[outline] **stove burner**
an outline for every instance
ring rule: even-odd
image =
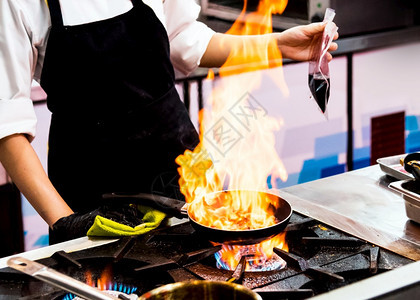
[[[273,256],[268,260],[261,264],[258,258],[252,257],[250,259],[246,259],[251,268],[246,271],[251,272],[260,272],[276,270],[280,270],[286,267],[287,263],[281,258],[277,255],[273,253]]]
[[[104,292],[108,293],[110,295],[118,297],[119,299],[126,300],[134,300],[138,299],[138,296],[133,294],[124,292],[120,292],[113,290],[105,290]],[[76,296],[76,297],[71,294],[67,294],[63,299],[64,300],[85,300],[81,298]]]
[[[134,287],[119,283],[109,283],[108,287],[105,289],[103,289],[103,291],[111,295],[116,296],[121,299],[137,299],[139,295],[135,295],[133,294],[137,291],[137,287]],[[83,299],[71,293],[67,293],[62,299],[63,300],[71,300],[73,299],[78,300],[82,300]]]
[[[259,293],[264,300],[275,299],[305,299],[334,289],[408,264],[412,261],[387,250],[352,237],[345,233],[322,224],[315,220],[294,213],[286,230],[286,242],[289,248],[288,252],[274,247],[274,261],[265,260],[263,266],[252,270],[245,269],[246,264],[258,265],[249,255],[256,250],[251,248],[240,250],[236,261],[230,269],[218,268],[215,254],[221,250],[221,245],[215,246],[195,232],[190,224],[186,223],[171,227],[163,228],[139,237],[122,238],[117,242],[89,249],[68,253],[60,251],[48,258],[38,261],[80,281],[86,282],[86,270],[92,270],[94,279],[98,278],[108,264],[112,265],[112,278],[113,286],[104,287],[128,294],[141,295],[160,286],[175,282],[195,280],[224,281],[238,283]],[[9,268],[0,269],[0,299],[35,299],[73,299],[64,292],[36,279]]]
[[[243,258],[245,258],[245,270],[249,272],[256,272],[278,270],[285,268],[287,264],[284,260],[273,252],[273,247],[270,240],[265,244],[263,243],[251,245],[222,245],[222,249],[215,254],[216,264],[217,268],[227,270],[234,270]],[[284,242],[284,234],[282,234],[283,240],[280,242],[282,246]],[[276,242],[278,240],[272,240]]]
[[[287,265],[286,261],[274,253],[271,258],[267,259],[266,257],[260,256],[255,256],[255,250],[248,246],[240,246],[236,251],[235,260],[240,262],[243,257],[245,260],[246,268],[245,266],[247,272],[259,272],[276,270],[280,270],[286,267]],[[215,254],[216,264],[217,268],[225,270],[233,270],[230,266],[223,261],[222,258],[221,250]]]

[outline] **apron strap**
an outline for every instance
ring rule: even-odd
[[[142,0],[131,0],[131,2],[132,2],[134,7],[139,6],[144,4]]]
[[[58,26],[63,27],[63,21],[61,9],[60,5],[59,0],[48,0],[47,4],[48,4],[49,9],[51,18],[52,25],[54,26]]]

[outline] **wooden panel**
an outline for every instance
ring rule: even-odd
[[[398,112],[396,113],[390,114],[372,118],[371,121],[371,165],[376,164],[376,160],[379,158],[401,154],[405,153],[405,112]]]

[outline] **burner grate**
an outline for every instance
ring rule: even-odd
[[[214,254],[221,250],[221,245],[215,246],[198,235],[188,223],[161,229],[143,236],[122,238],[117,242],[89,249],[68,253],[61,251],[39,262],[84,282],[86,270],[91,270],[94,278],[98,276],[108,264],[112,266],[112,279],[114,285],[123,284],[131,288],[137,288],[135,294],[140,295],[162,285],[179,281],[198,280],[228,281],[239,283],[261,294],[264,300],[281,298],[294,299],[308,298],[369,277],[406,265],[412,261],[389,251],[350,236],[345,233],[326,226],[313,219],[294,213],[286,230],[286,236],[289,252],[274,247],[275,254],[286,262],[287,267],[283,269],[249,272],[244,267],[247,255],[243,254],[235,270],[217,269]],[[21,299],[63,299],[66,293],[28,276],[8,268],[0,269],[0,298]]]

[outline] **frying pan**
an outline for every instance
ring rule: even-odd
[[[261,296],[255,292],[239,284],[217,281],[196,280],[194,281],[187,281],[168,284],[157,288],[144,294],[137,299],[140,300],[169,300],[178,299],[201,300],[206,299],[217,300],[224,299],[247,300],[262,300]]]
[[[151,206],[157,209],[179,218],[188,218],[195,230],[202,236],[210,241],[224,244],[247,245],[256,244],[273,237],[282,232],[288,223],[292,213],[292,209],[289,203],[280,197],[269,193],[256,191],[240,190],[241,195],[248,194],[252,197],[258,194],[264,196],[270,204],[267,207],[266,211],[270,211],[274,216],[276,221],[274,225],[268,226],[263,228],[243,230],[232,230],[216,228],[201,224],[194,219],[185,202],[178,200],[158,195],[141,193],[137,194],[111,193],[102,195],[106,201],[115,200]],[[221,191],[211,194],[211,197],[216,197],[223,196],[223,193],[238,192],[236,191]]]
[[[146,293],[139,297],[134,294],[127,295],[121,292],[113,291],[102,291],[39,263],[25,258],[16,256],[8,260],[8,266],[61,289],[79,296],[73,299],[106,300],[133,299],[139,300],[170,299],[221,299],[256,300],[261,300],[260,296],[251,290],[241,285],[229,282],[213,281],[193,281],[179,282],[162,286]]]
[[[97,300],[118,300],[119,298],[86,284],[46,266],[34,261],[21,257],[11,257],[7,262],[8,266],[52,285],[69,292],[84,298],[84,299]]]

